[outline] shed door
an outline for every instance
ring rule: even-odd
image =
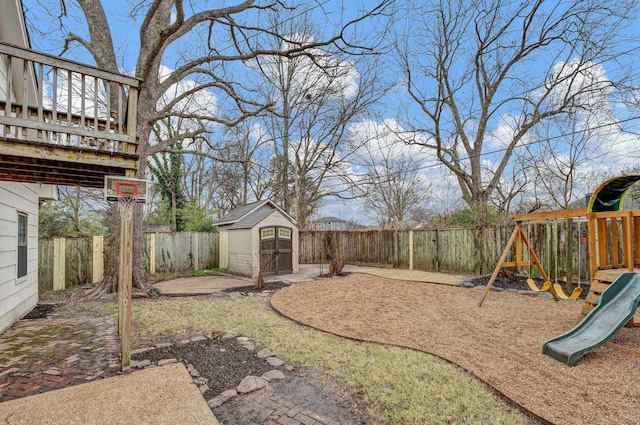
[[[292,264],[292,229],[287,227],[275,226],[265,227],[260,229],[261,270],[264,275],[292,273],[293,269]]]

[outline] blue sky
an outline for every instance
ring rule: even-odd
[[[609,142],[615,140],[617,145],[611,147],[610,151],[602,155],[600,160],[590,164],[586,172],[603,173],[618,165],[640,163],[637,140],[639,117],[638,110],[619,104],[611,106],[624,131],[609,136]],[[132,0],[103,1],[109,19],[121,68],[124,73],[131,73],[134,68],[137,54],[141,16],[130,16]],[[316,23],[329,32],[334,26],[357,15],[366,1],[358,2],[339,0],[316,0],[307,7],[313,10]],[[455,179],[431,161],[425,161],[419,168],[423,169],[425,177],[434,184],[434,201],[432,206],[434,210],[442,210],[460,204]],[[396,86],[376,113],[373,125],[379,125],[385,120],[395,123],[402,118],[410,123],[415,109],[408,101],[405,90],[401,86]],[[370,223],[370,218],[362,214],[362,207],[358,202],[324,201],[318,215],[330,215]],[[62,38],[56,34],[42,38],[33,30],[32,35],[34,48],[54,54],[61,52]],[[635,69],[634,55],[624,59],[614,58],[603,64],[604,75],[613,76]],[[56,17],[43,14],[34,0],[23,0],[30,12],[27,19],[37,17],[39,28],[55,27]],[[501,125],[510,117],[506,114],[494,117],[492,135],[495,139],[487,150],[501,152],[499,137],[503,129]],[[639,49],[637,37],[640,25],[632,24],[625,32],[618,34],[620,41],[625,41],[629,49]],[[82,25],[77,10],[69,8],[69,23],[80,22],[73,30],[82,36],[86,36],[86,28]],[[76,46],[64,56],[86,62],[91,62],[82,48]],[[369,41],[375,37],[377,28],[369,21],[357,27],[357,32],[369,35]],[[171,51],[165,56],[164,65],[172,69],[181,51]],[[388,72],[384,76],[390,83],[400,78],[396,72]],[[544,72],[541,61],[529,65],[528,73],[539,69]],[[544,67],[552,65],[555,51],[550,53]],[[484,157],[489,167],[496,156],[488,154]],[[202,1],[195,3],[203,5],[221,3]],[[61,3],[56,0],[49,0],[54,7]],[[411,7],[412,2],[402,4]],[[631,72],[633,78],[637,72]],[[607,143],[607,139],[600,142]]]

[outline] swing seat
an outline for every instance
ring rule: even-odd
[[[544,282],[543,286],[539,289],[536,284],[532,278],[527,278],[526,282],[532,291],[539,292],[543,292],[548,291],[551,287],[551,282],[549,281]]]
[[[556,283],[553,285],[555,290],[558,297],[564,300],[572,300],[577,298],[581,295],[582,291],[582,288],[578,287],[574,288],[573,292],[569,295],[566,295],[562,287],[559,283]]]

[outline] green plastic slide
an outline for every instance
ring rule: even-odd
[[[640,303],[640,274],[629,272],[621,275],[604,291],[598,300],[596,307],[589,312],[580,323],[570,330],[545,342],[542,352],[570,366],[575,366],[585,354],[598,348],[613,338],[628,321],[632,319]]]

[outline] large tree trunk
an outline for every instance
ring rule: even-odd
[[[102,281],[86,296],[90,298],[97,298],[107,293],[117,292],[119,271],[120,247],[120,224],[121,216],[117,204],[113,203],[109,208],[109,218],[111,230],[111,236],[105,247],[105,268]],[[143,234],[144,228],[144,217],[142,205],[135,203],[133,213],[133,229],[132,288],[143,289],[150,284],[145,263]],[[140,157],[137,178],[145,178],[150,127],[146,118],[145,112],[150,113],[144,109],[145,102],[139,102],[138,131],[139,140],[138,153]]]
[[[487,201],[483,195],[479,195],[480,200],[476,198],[472,204],[472,209],[475,215],[477,230],[474,234],[475,253],[477,253],[476,266],[476,270],[478,274],[483,274],[492,269],[492,265],[488,265],[487,250],[487,230],[489,221],[487,205]]]

